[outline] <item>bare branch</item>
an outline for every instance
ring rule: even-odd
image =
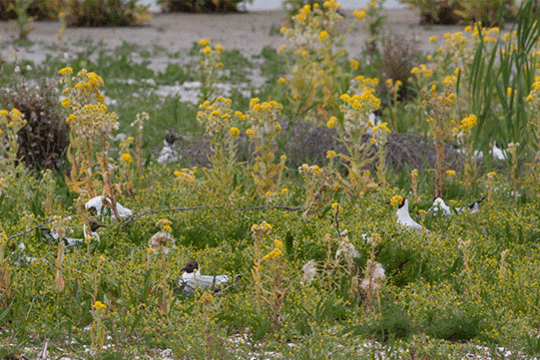
[[[123,226],[129,224],[139,217],[153,214],[166,212],[187,211],[200,210],[212,208],[215,209],[226,209],[223,207],[197,206],[192,207],[182,207],[166,209],[154,210],[148,210],[128,216],[128,217],[118,225]],[[257,206],[229,209],[232,211],[262,211],[267,210],[278,209],[288,211],[299,211],[303,209],[299,206],[299,207],[282,206],[266,205],[261,206]]]
[[[43,223],[37,225],[30,229],[18,234],[13,235],[9,237],[8,236],[8,240],[22,236],[27,234],[31,232],[36,229],[48,224],[54,221],[54,218]]]

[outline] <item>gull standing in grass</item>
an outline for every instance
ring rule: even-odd
[[[410,216],[408,208],[408,200],[398,195],[392,198],[390,204],[394,205],[398,205],[398,209],[396,213],[398,223],[410,229],[418,232],[422,232],[425,230],[428,234],[431,233],[428,229],[426,229],[412,219]]]
[[[227,284],[229,279],[227,275],[221,275],[213,276],[201,275],[199,271],[199,263],[194,260],[189,260],[181,270],[185,272],[184,273],[179,281],[179,286],[184,286],[183,291],[184,293],[189,294],[191,293],[199,287],[210,288],[214,288],[223,284]]]

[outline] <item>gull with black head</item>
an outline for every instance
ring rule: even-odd
[[[190,294],[194,291],[199,287],[215,289],[217,287],[224,284],[228,284],[229,280],[227,275],[219,275],[215,276],[201,275],[200,272],[200,267],[198,262],[194,260],[189,260],[181,270],[184,272],[178,284],[179,286],[183,286],[183,292],[186,294]]]

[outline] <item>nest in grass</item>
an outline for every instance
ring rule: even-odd
[[[281,121],[282,131],[276,139],[277,150],[276,157],[287,155],[287,166],[294,169],[305,163],[325,166],[327,152],[331,150],[348,155],[345,146],[337,140],[338,136],[336,130],[325,127],[318,127],[302,121],[296,121],[289,123]],[[393,133],[388,136],[386,147],[386,163],[389,169],[397,173],[406,168],[421,170],[425,168],[435,168],[436,152],[431,139],[426,139],[421,135]],[[173,143],[179,154],[179,165],[186,167],[210,167],[209,157],[211,150],[208,137],[197,137],[190,139],[183,139],[177,136],[169,134],[166,139],[181,139]],[[237,142],[238,147],[237,156],[238,161],[253,162],[255,150],[248,140],[246,133],[240,133]],[[445,144],[446,161],[450,169],[457,170],[463,168],[464,160],[451,144]],[[371,135],[365,134],[362,138],[363,143],[370,141]],[[373,144],[368,151],[375,152],[378,148]],[[375,160],[366,167],[371,170],[375,165]]]

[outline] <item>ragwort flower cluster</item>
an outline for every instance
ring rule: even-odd
[[[0,110],[0,138],[4,145],[0,147],[1,151],[5,153],[5,157],[0,159],[0,163],[3,169],[5,165],[15,166],[18,149],[17,134],[20,129],[26,125],[26,121],[21,113],[18,109],[14,108],[10,111],[4,110]]]
[[[339,58],[345,56],[346,52],[342,47],[346,34],[339,34],[339,27],[343,18],[338,11],[340,7],[339,3],[333,0],[325,1],[322,8],[318,4],[306,5],[292,18],[293,24],[291,28],[281,28],[285,39],[289,41],[289,47],[283,45],[280,51],[286,50],[293,55],[294,62],[290,65],[290,79],[281,78],[280,81],[289,83],[293,103],[298,112],[302,112],[311,109],[314,104],[318,104],[318,112],[322,114],[335,111],[337,107],[336,101],[342,79],[348,75],[338,66]],[[364,17],[366,13],[359,11],[355,11],[355,21]],[[318,92],[322,89],[322,95]],[[349,30],[354,26],[354,22]]]
[[[206,173],[212,191],[217,194],[229,195],[231,189],[228,189],[232,183],[233,178],[236,171],[236,141],[240,132],[238,128],[234,126],[234,118],[243,119],[247,117],[240,112],[233,113],[231,106],[231,100],[227,98],[218,97],[215,102],[211,104],[207,101],[200,105],[197,114],[197,121],[203,126],[211,144],[211,150],[210,161],[212,165],[212,169]]]
[[[67,85],[63,92],[65,96],[61,103],[64,108],[68,109],[70,115],[66,118],[66,122],[70,125],[72,133],[87,144],[92,144],[95,138],[107,136],[118,129],[118,115],[114,112],[109,113],[105,104],[105,99],[98,88],[104,85],[102,78],[94,73],[83,69],[74,77],[70,77],[73,71],[70,67],[58,71],[63,76],[59,82]]]
[[[347,150],[348,154],[335,154],[345,160],[349,175],[347,187],[358,192],[364,192],[369,182],[369,177],[366,179],[364,171],[364,167],[378,156],[384,147],[384,143],[379,143],[378,151],[370,151],[371,146],[377,143],[377,140],[386,142],[386,138],[389,130],[386,124],[375,127],[373,123],[370,119],[371,113],[380,107],[380,100],[374,94],[374,89],[370,86],[378,84],[377,79],[361,78],[356,80],[358,81],[358,88],[361,94],[355,94],[351,96],[347,94],[343,94],[340,98],[343,102],[340,106],[342,116],[341,120],[336,117],[331,117],[327,123],[328,128],[336,128],[340,140]],[[368,130],[372,130],[373,136],[369,142],[362,142],[362,136],[368,132]]]
[[[117,114],[113,112],[108,112],[105,104],[105,100],[99,89],[104,83],[101,77],[84,69],[80,71],[77,75],[72,77],[73,69],[69,67],[60,69],[59,73],[64,76],[59,81],[67,86],[63,92],[65,96],[61,103],[70,113],[66,120],[70,127],[70,145],[67,156],[72,166],[70,177],[66,179],[71,190],[80,194],[77,210],[84,213],[82,202],[97,195],[92,175],[92,169],[95,155],[102,171],[101,175],[104,184],[104,194],[112,200],[113,211],[116,211],[116,200],[109,161],[108,152],[110,146],[109,137],[119,127]],[[94,154],[94,146],[100,139],[102,152]]]
[[[220,61],[223,48],[220,44],[212,47],[210,39],[202,39],[198,41],[199,51],[201,57],[199,74],[201,85],[201,101],[211,100],[214,93],[213,85],[216,83],[219,69],[223,67],[223,63]]]
[[[277,164],[274,158],[276,150],[275,138],[282,130],[281,126],[277,121],[277,117],[283,106],[275,101],[261,103],[257,97],[250,100],[250,106],[249,111],[245,114],[249,128],[245,131],[250,140],[255,144],[256,150],[255,162],[253,166],[252,174],[256,187],[257,193],[261,196],[275,192],[280,185],[281,175],[286,157],[282,156]]]

